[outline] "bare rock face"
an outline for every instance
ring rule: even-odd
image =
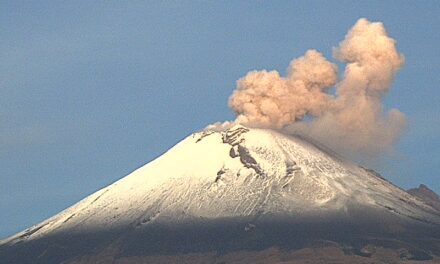
[[[418,188],[413,188],[408,190],[407,192],[419,198],[436,209],[440,212],[440,196],[430,189],[425,185],[424,184],[420,184]]]
[[[272,263],[280,262],[291,263],[388,263],[408,261],[436,261],[440,255],[440,214],[433,206],[395,186],[376,173],[345,160],[318,146],[298,137],[287,136],[271,130],[236,126],[222,131],[202,131],[189,136],[160,157],[114,183],[87,197],[73,206],[42,222],[0,242],[0,263],[170,263],[182,261],[186,263]],[[431,200],[435,197],[424,191]]]

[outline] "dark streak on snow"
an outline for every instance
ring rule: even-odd
[[[235,158],[239,156],[234,147],[233,146],[230,150],[229,154],[231,158]]]
[[[231,145],[232,147],[229,153],[229,155],[233,158],[239,157],[242,164],[247,168],[253,169],[259,176],[265,177],[267,175],[262,168],[258,164],[254,158],[251,155],[248,149],[241,145],[240,144],[244,142],[244,138],[239,137],[244,133],[249,132],[249,129],[242,127],[238,128],[233,130],[228,130],[224,132],[222,137],[223,143]]]
[[[196,141],[197,144],[199,142],[204,138],[214,133],[214,131],[206,130],[202,132],[201,133],[200,139],[199,137]]]
[[[65,223],[67,222],[75,216],[75,212],[74,214],[70,215],[67,219],[62,222]]]
[[[285,163],[286,169],[286,177],[288,177],[293,176],[294,172],[301,170],[302,169],[298,166],[297,165],[295,161],[289,161]]]
[[[24,233],[24,234],[19,237],[19,239],[24,239],[29,237],[41,229],[48,224],[43,224],[43,225],[36,227],[32,229],[30,229]]]
[[[107,188],[106,190],[94,199],[89,205],[92,205],[94,203],[105,194],[108,190]]]
[[[220,169],[217,173],[217,176],[215,180],[215,182],[217,182],[221,179],[222,175],[227,171],[223,170],[225,169],[224,168]]]
[[[153,220],[158,217],[161,212],[159,209],[158,211],[157,211],[153,214],[146,217],[137,222],[134,226],[136,228],[138,228],[142,226],[147,224]]]
[[[251,156],[247,148],[244,147],[240,145],[238,145],[238,151],[241,163],[247,168],[251,168],[252,169],[260,176],[264,177],[267,175],[266,174],[263,169],[259,166],[255,159]]]
[[[240,127],[234,130],[228,130],[223,133],[223,138],[222,136],[223,143],[226,143],[231,145],[232,146],[238,145],[244,141],[244,139],[239,137],[244,133],[245,133],[249,131],[249,129],[242,127]]]

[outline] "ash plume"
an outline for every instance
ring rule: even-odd
[[[404,56],[397,51],[395,40],[389,37],[382,23],[369,21],[363,17],[351,28],[339,46],[333,49],[333,57],[346,65],[342,78],[338,80],[337,66],[326,59],[322,54],[315,50],[308,50],[302,57],[292,60],[284,78],[278,71],[251,71],[244,77],[238,80],[236,88],[229,99],[229,105],[237,115],[235,122],[254,127],[272,128],[309,137],[331,148],[344,154],[356,153],[374,155],[384,151],[388,151],[400,136],[406,124],[405,115],[395,108],[385,112],[382,100],[390,88],[395,75],[404,63]],[[335,95],[328,92],[331,87],[336,87]]]

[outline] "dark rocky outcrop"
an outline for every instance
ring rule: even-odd
[[[406,191],[409,193],[417,197],[422,200],[429,205],[436,209],[440,212],[440,196],[433,191],[425,185],[424,184],[420,184],[418,188],[413,188]]]

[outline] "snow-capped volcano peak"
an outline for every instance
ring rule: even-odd
[[[269,217],[283,217],[332,214],[350,214],[350,208],[366,207],[384,211],[408,220],[429,223],[440,223],[440,220],[434,209],[385,180],[373,172],[341,159],[302,139],[282,134],[272,130],[247,128],[243,126],[235,126],[222,131],[206,130],[192,134],[155,160],[147,164],[125,177],[93,194],[76,204],[51,218],[4,241],[3,244],[10,244],[62,233],[76,233],[123,228],[127,227],[140,228],[157,223],[180,223],[203,219],[219,219],[239,217],[253,219]]]

